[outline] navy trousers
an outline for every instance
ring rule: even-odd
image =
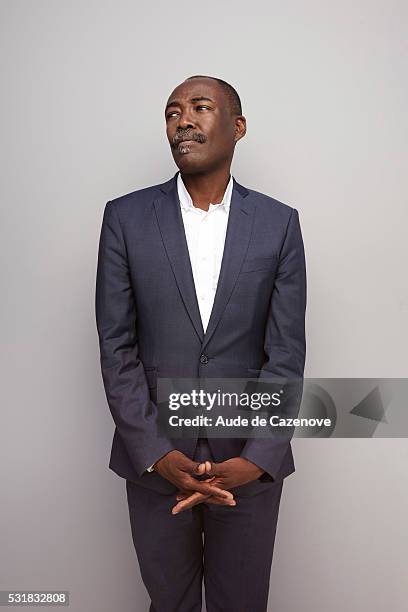
[[[202,503],[173,517],[171,510],[176,503],[175,495],[163,495],[126,479],[126,487],[132,536],[143,580],[151,600],[150,612],[202,612],[202,581],[204,581],[207,612],[266,612],[273,550],[283,481],[267,483],[257,495],[239,496],[239,487],[234,489],[235,507],[221,506]],[[212,460],[211,452],[206,440],[199,440],[194,457],[196,461]]]

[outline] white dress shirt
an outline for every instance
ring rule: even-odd
[[[232,193],[233,187],[233,179],[231,175],[221,203],[216,204],[210,203],[208,212],[195,207],[182,179],[178,172],[177,187],[185,233],[187,242],[198,303],[203,326],[205,332],[209,321],[215,297],[223,254]],[[152,465],[147,471],[153,471]]]
[[[179,173],[177,179],[177,185],[178,193],[193,275],[197,298],[203,326],[205,332],[210,318],[219,277],[224,248],[233,184],[233,180],[231,175],[221,203],[216,204],[210,203],[208,212],[195,207]]]

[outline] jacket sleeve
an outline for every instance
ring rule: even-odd
[[[264,350],[266,357],[259,375],[259,379],[282,378],[296,381],[290,409],[290,416],[295,417],[298,413],[301,399],[306,351],[305,332],[306,290],[306,268],[303,242],[297,209],[292,209],[281,251],[271,299],[265,331]],[[293,428],[290,434],[281,434],[265,438],[249,438],[240,454],[262,468],[266,473],[260,479],[265,480],[275,479],[285,455],[288,451],[293,433]]]
[[[161,457],[174,448],[169,439],[158,436],[157,415],[157,406],[151,401],[143,364],[139,358],[136,331],[136,307],[130,275],[125,242],[118,215],[114,202],[108,202],[105,207],[99,243],[95,298],[96,321],[99,340],[102,377],[109,407],[118,432],[124,443],[128,454],[139,476]]]

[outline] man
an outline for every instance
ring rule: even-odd
[[[271,564],[283,479],[295,470],[289,438],[167,439],[158,433],[157,378],[238,378],[303,377],[305,354],[306,273],[302,239],[297,210],[239,184],[229,173],[235,146],[247,131],[238,94],[230,84],[213,77],[194,76],[185,80],[170,94],[165,111],[168,141],[179,172],[168,181],[115,199],[106,204],[100,238],[96,287],[96,313],[101,355],[101,367],[108,403],[116,426],[109,467],[126,480],[132,534],[143,580],[151,599],[150,612],[200,612],[203,577],[205,586],[207,612],[264,612],[267,608]]]

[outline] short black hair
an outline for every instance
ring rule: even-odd
[[[236,115],[242,115],[242,107],[240,98],[237,92],[233,86],[227,82],[219,78],[205,75],[196,75],[189,77],[184,80],[189,80],[197,78],[206,78],[214,80],[218,82],[225,92],[228,98],[231,112]]]

